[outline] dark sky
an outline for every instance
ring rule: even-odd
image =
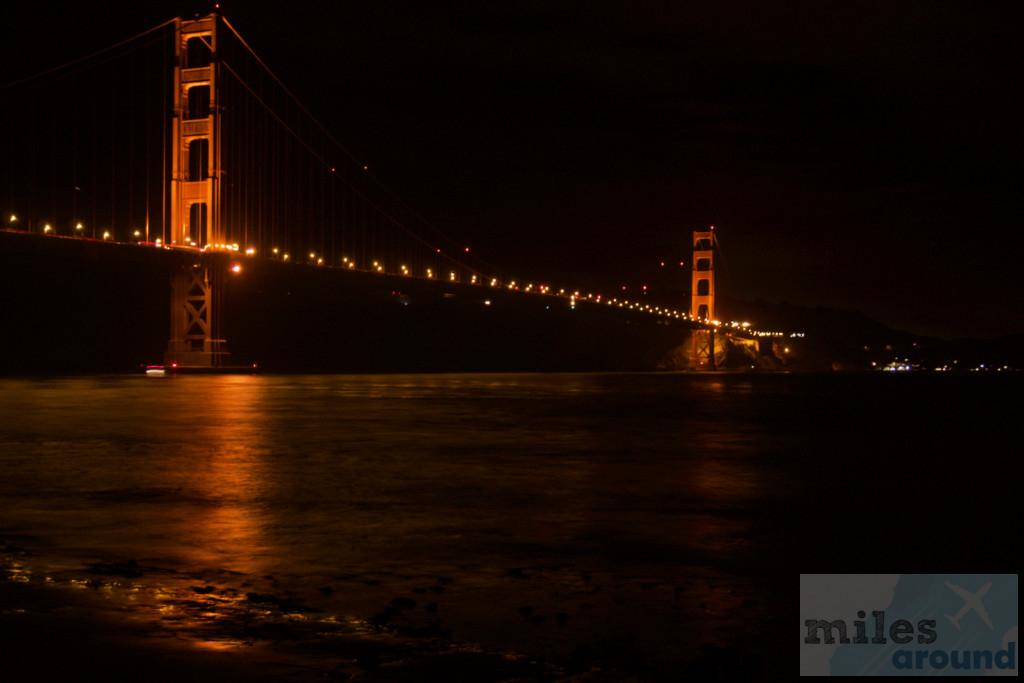
[[[941,336],[993,336],[1024,331],[1021,267],[1021,81],[1020,16],[1015,3],[913,2],[798,3],[396,2],[295,3],[296,10],[272,14],[251,3],[224,2],[221,9],[261,57],[330,130],[392,190],[444,231],[508,272],[613,290],[652,281],[688,283],[688,273],[664,274],[658,263],[689,262],[690,232],[714,223],[725,258],[718,291],[740,299],[856,309],[900,329]],[[208,11],[212,5],[154,8],[143,5],[99,16],[80,7],[49,22],[64,51],[95,49],[183,12]]]

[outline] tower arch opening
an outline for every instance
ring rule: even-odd
[[[186,42],[183,68],[196,68],[209,66],[212,61],[212,52],[208,43],[209,38],[205,36],[201,35],[189,38]]]
[[[188,162],[187,171],[187,181],[199,181],[206,180],[209,176],[208,172],[209,156],[209,141],[204,138],[193,140],[187,144],[187,149]]]
[[[188,88],[186,95],[188,106],[186,114],[186,120],[192,120],[206,118],[210,115],[210,85],[199,85]]]

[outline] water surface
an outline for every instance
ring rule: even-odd
[[[217,625],[259,607],[263,616],[323,620],[364,635],[402,633],[557,662],[572,669],[599,665],[655,675],[680,670],[719,648],[738,648],[745,663],[778,668],[767,642],[790,613],[799,571],[841,571],[838,561],[873,572],[860,544],[878,544],[878,523],[908,515],[931,500],[960,496],[961,479],[951,468],[972,448],[974,471],[986,462],[1000,468],[1006,404],[998,399],[1016,392],[1013,378],[876,375],[511,374],[507,375],[98,377],[0,380],[0,537],[34,554],[7,553],[8,573],[23,580],[81,585],[99,578],[121,608],[159,624],[169,623],[198,643],[238,644],[253,634]]]

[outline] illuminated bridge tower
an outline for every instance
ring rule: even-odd
[[[217,45],[217,14],[194,19],[176,19],[175,26],[174,106],[171,135],[171,174],[169,191],[170,221],[165,237],[167,245],[199,248],[226,243],[220,212],[221,164],[220,144],[221,136],[217,89],[218,66]],[[213,252],[198,254],[172,278],[170,338],[164,360],[165,365],[212,367],[228,365],[229,357],[219,329],[220,307],[216,297],[221,292],[226,260]]]
[[[707,231],[694,231],[693,236],[693,256],[690,316],[692,320],[703,321],[715,320],[713,252],[714,240],[713,226]],[[714,355],[714,330],[711,325],[706,329],[694,329],[692,336],[693,346],[692,360],[694,369],[716,370]]]

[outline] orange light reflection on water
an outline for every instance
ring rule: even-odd
[[[267,428],[263,409],[266,387],[262,378],[251,376],[194,377],[183,376],[171,379],[181,397],[180,410],[165,416],[168,429],[188,430],[189,457],[182,461],[187,467],[168,467],[166,484],[197,503],[180,507],[188,511],[174,521],[166,536],[176,544],[171,550],[187,568],[187,573],[166,575],[159,584],[149,584],[138,598],[136,615],[151,614],[154,627],[173,629],[177,637],[205,650],[231,650],[251,643],[247,625],[275,618],[268,606],[252,603],[237,586],[246,577],[263,576],[274,553],[265,534],[269,523],[264,502],[274,486],[266,467],[267,448],[264,436]],[[202,396],[195,395],[195,387],[202,387]]]
[[[202,500],[214,502],[199,508],[195,518],[187,522],[191,527],[182,533],[187,546],[177,549],[193,567],[226,569],[256,575],[264,569],[264,560],[271,551],[267,546],[264,533],[265,517],[261,502],[271,486],[264,463],[266,448],[260,444],[264,426],[262,413],[255,408],[264,390],[260,378],[249,376],[223,376],[200,402],[204,414],[196,422],[194,439],[209,454],[202,465],[180,475],[185,489],[192,491]],[[209,387],[209,378],[205,378],[204,386]]]

